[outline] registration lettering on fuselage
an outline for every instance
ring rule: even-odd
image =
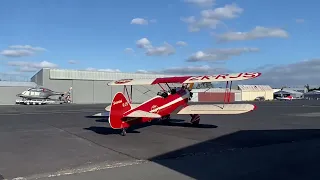
[[[122,100],[117,100],[119,101],[115,101],[114,100],[113,105],[118,105],[116,104],[122,103]]]

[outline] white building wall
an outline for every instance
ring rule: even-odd
[[[242,100],[245,101],[252,101],[256,98],[262,96],[266,99],[264,100],[273,100],[273,91],[274,91],[270,86],[264,85],[238,85],[238,89],[241,90],[242,96]]]

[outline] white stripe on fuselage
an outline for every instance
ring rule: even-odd
[[[168,103],[161,106],[150,111],[150,112],[154,112],[153,113],[161,110],[168,107],[173,105],[187,98],[189,98],[189,93],[190,92],[186,91],[186,94]]]

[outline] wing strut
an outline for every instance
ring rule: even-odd
[[[229,81],[227,81],[226,86],[226,88],[224,97],[224,101],[223,108],[226,103],[226,100],[228,104],[230,102],[231,90],[232,85],[232,81],[230,81],[230,87],[228,87],[229,85]]]
[[[128,97],[130,105],[131,103],[132,105],[132,84],[131,87],[131,93],[130,91],[131,97],[129,94],[127,87],[127,85],[124,85],[123,93],[125,94],[125,92]]]
[[[168,86],[169,90],[171,90],[170,85],[169,87],[168,83],[165,84]]]

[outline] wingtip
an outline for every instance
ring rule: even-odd
[[[258,107],[254,104],[253,103],[253,107],[252,111],[256,110],[257,108]]]

